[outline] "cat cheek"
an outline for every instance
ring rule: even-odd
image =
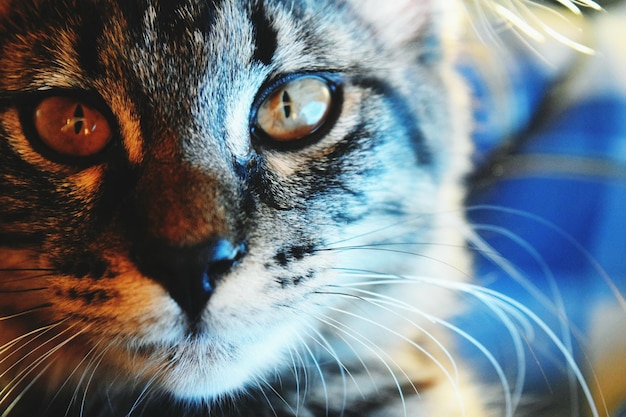
[[[133,341],[133,343],[156,343],[165,342],[168,338],[177,342],[183,335],[183,316],[174,302],[160,285],[136,272],[129,272],[118,275],[112,279],[93,280],[89,278],[79,278],[68,276],[50,278],[50,300],[55,306],[55,311],[60,319],[70,320],[69,323],[81,323],[86,326],[85,334],[97,340],[106,340],[110,342],[121,341]]]
[[[2,19],[6,17],[10,11],[11,1],[12,0],[0,0],[0,19]]]

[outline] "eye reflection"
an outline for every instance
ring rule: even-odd
[[[332,107],[332,98],[331,89],[326,81],[316,76],[303,76],[280,86],[262,103],[258,110],[256,123],[271,139],[283,142],[302,139],[317,131],[326,121]]]
[[[34,117],[34,125],[40,140],[52,150],[62,155],[79,157],[92,156],[103,150],[110,141],[112,135],[110,126],[105,116],[97,110],[81,102],[71,98],[54,96],[45,99],[35,108]]]

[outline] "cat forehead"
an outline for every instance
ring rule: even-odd
[[[384,7],[384,18],[373,16],[372,9],[364,7],[356,0],[339,0],[331,2],[304,0],[73,0],[9,0],[11,7],[12,25],[4,25],[0,16],[0,30],[20,44],[36,43],[23,55],[39,55],[37,62],[26,63],[26,74],[51,62],[67,68],[80,69],[79,73],[96,74],[103,67],[116,67],[127,75],[135,70],[154,69],[158,62],[160,69],[175,68],[180,77],[185,77],[187,69],[194,78],[204,69],[209,73],[227,68],[233,72],[246,68],[252,63],[272,64],[272,73],[340,69],[357,65],[366,67],[373,63],[388,65],[393,59],[384,59],[389,51],[407,49],[397,43],[415,35],[415,28],[404,30],[405,20],[396,19],[399,24],[388,24],[396,18],[411,15],[411,20],[406,26],[421,27],[419,16],[426,14],[431,7],[426,1],[401,2],[402,7]]]
[[[345,46],[344,52],[348,54],[353,46],[346,34],[351,21],[339,12],[345,6],[343,2],[322,2],[267,0],[216,0],[212,1],[196,0],[26,0],[10,3],[9,19],[0,19],[0,30],[9,34],[20,33],[14,39],[25,44],[31,43],[38,47],[31,48],[32,55],[38,54],[43,59],[30,67],[37,68],[49,58],[65,66],[70,53],[76,56],[78,67],[88,71],[127,60],[132,61],[129,66],[142,65],[141,56],[130,54],[129,49],[142,50],[149,56],[146,62],[170,60],[169,65],[178,67],[179,71],[196,64],[216,62],[215,67],[222,66],[226,60],[232,68],[253,62],[282,64],[295,56],[315,55],[318,61],[327,56],[338,56],[341,52],[340,46]],[[299,65],[314,71],[313,60]],[[293,70],[298,64],[290,65],[287,61],[285,71]],[[273,56],[278,49],[286,50],[279,57]],[[106,60],[101,57],[103,50],[110,51]]]

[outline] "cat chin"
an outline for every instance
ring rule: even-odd
[[[274,329],[265,329],[263,336],[234,338],[216,337],[200,337],[183,341],[175,346],[168,346],[136,348],[131,351],[118,352],[116,362],[121,361],[129,376],[127,385],[132,389],[155,391],[168,395],[183,403],[210,403],[239,394],[258,384],[262,384],[268,375],[285,363],[286,359],[285,348],[293,345],[294,333],[278,326]],[[141,376],[138,381],[137,375]]]

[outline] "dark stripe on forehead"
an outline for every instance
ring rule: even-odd
[[[116,4],[118,8],[125,20],[129,28],[141,28],[142,26],[146,8],[147,6],[147,1],[143,0],[117,0]]]
[[[78,4],[81,10],[82,19],[80,28],[78,30],[78,38],[76,47],[76,51],[78,55],[80,66],[89,76],[95,77],[101,70],[100,61],[98,51],[99,48],[98,41],[102,34],[103,24],[100,14],[94,12],[86,7],[89,3],[84,2]]]
[[[255,44],[255,51],[253,59],[266,65],[270,64],[277,48],[277,33],[272,24],[270,19],[267,15],[262,1],[258,1],[253,4],[250,17],[254,30]]]
[[[156,25],[157,29],[170,35],[175,38],[179,37],[190,31],[198,29],[205,34],[209,33],[213,25],[216,10],[220,7],[222,0],[118,0],[118,6],[120,10],[125,18],[130,30],[138,30],[143,27],[146,12],[150,5],[154,7],[157,13],[156,20]],[[189,13],[181,12],[184,10],[191,12]]]
[[[198,1],[178,0],[155,0],[155,6],[157,10],[156,25],[161,30],[172,34],[175,38],[179,39],[191,31],[199,30],[204,34],[209,34],[215,18],[215,12],[222,0],[202,0]]]
[[[392,110],[393,114],[398,121],[398,126],[403,126],[412,140],[417,160],[420,165],[430,165],[433,161],[433,156],[431,151],[427,146],[424,135],[420,126],[420,122],[415,115],[407,98],[385,81],[371,77],[372,78],[362,78],[354,80],[355,84],[367,89],[383,97]]]

